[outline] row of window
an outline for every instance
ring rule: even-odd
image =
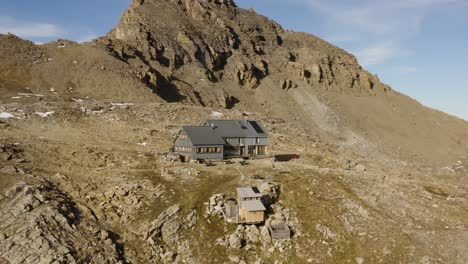
[[[185,140],[184,141],[188,140],[188,136],[186,135],[179,135],[179,139],[181,140]]]
[[[197,153],[221,153],[222,149],[221,147],[198,147],[197,149]]]
[[[222,152],[222,148],[220,147],[197,147],[196,149],[197,153],[220,153]],[[175,152],[185,152],[189,153],[192,152],[193,148],[191,147],[175,146],[174,148]]]
[[[243,142],[242,138],[226,138],[226,142],[229,143],[243,143]],[[255,142],[256,144],[260,144],[260,138],[256,137],[258,138],[255,138]]]
[[[178,152],[192,152],[192,147],[185,147],[179,146],[175,146],[175,151]]]

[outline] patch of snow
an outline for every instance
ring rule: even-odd
[[[84,100],[80,99],[71,98],[72,101],[77,102],[84,102],[82,101]]]
[[[111,106],[132,106],[135,104],[131,103],[110,103]]]
[[[146,146],[149,144],[146,142],[141,142],[136,144],[138,144],[138,145],[142,146]]]
[[[449,167],[443,167],[442,170],[447,170],[451,172],[455,172],[455,170]]]
[[[212,110],[211,117],[219,118],[223,117],[223,114],[221,112],[213,111]]]
[[[16,117],[12,114],[7,112],[0,112],[0,119],[5,119],[14,118]]]
[[[64,44],[60,44],[62,45],[58,45],[57,48],[64,48],[67,46]]]
[[[49,116],[50,115],[54,114],[56,112],[53,111],[49,112],[36,112],[34,113],[44,118]]]
[[[362,264],[364,262],[364,258],[360,257],[358,257],[357,256],[356,261],[358,264]]]
[[[11,99],[20,99],[22,97],[20,96],[13,96],[15,97],[11,97]]]
[[[27,97],[32,96],[39,97],[43,97],[45,96],[40,94],[24,93],[17,93],[18,95]]]

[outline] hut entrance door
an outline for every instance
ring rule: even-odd
[[[240,156],[244,156],[245,154],[245,146],[241,146],[240,149]]]

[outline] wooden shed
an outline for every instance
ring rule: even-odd
[[[265,218],[265,213],[266,209],[261,200],[262,195],[256,188],[246,187],[241,188],[237,188],[238,204],[239,215],[238,216],[238,223],[259,223],[264,222]]]

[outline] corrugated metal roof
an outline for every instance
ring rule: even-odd
[[[194,146],[199,145],[224,145],[224,141],[221,137],[217,135],[211,127],[205,126],[185,126],[182,128],[190,139],[190,140]]]
[[[249,187],[242,187],[236,189],[237,193],[240,198],[255,198],[262,197],[262,194],[258,192],[255,192],[253,188]]]
[[[205,124],[208,126],[212,126],[218,135],[224,138],[235,137],[266,137],[267,133],[265,129],[258,121],[242,120],[207,120]]]
[[[257,200],[249,200],[247,201],[242,201],[241,203],[241,207],[245,210],[250,212],[257,211],[265,211],[266,209],[261,201]]]

